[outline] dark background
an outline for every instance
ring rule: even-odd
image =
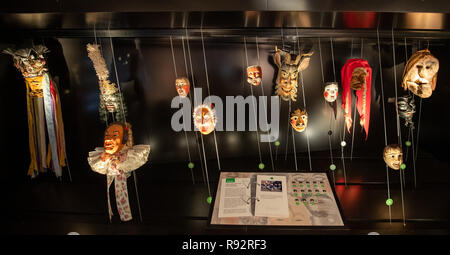
[[[273,95],[276,70],[272,57],[275,46],[311,45],[314,51],[309,67],[303,73],[306,103],[309,119],[308,126],[312,171],[329,171],[330,162],[336,164],[337,194],[351,233],[362,233],[371,228],[387,233],[448,233],[450,205],[448,201],[450,178],[447,146],[450,142],[448,100],[450,92],[447,84],[450,80],[446,67],[449,61],[448,18],[445,14],[425,14],[425,18],[416,13],[352,13],[367,22],[354,22],[346,12],[234,12],[178,13],[161,12],[145,13],[73,13],[1,14],[2,26],[9,36],[0,40],[0,49],[28,47],[42,43],[49,48],[48,61],[49,72],[59,83],[66,137],[67,151],[72,180],[68,177],[68,169],[64,169],[62,180],[57,180],[51,172],[30,180],[26,174],[29,162],[25,83],[8,54],[0,55],[0,76],[3,85],[0,97],[2,174],[0,178],[5,201],[2,211],[10,220],[6,225],[6,233],[52,233],[63,234],[72,230],[90,234],[95,233],[205,233],[209,207],[205,200],[209,193],[204,179],[207,173],[213,195],[219,172],[213,135],[204,136],[208,172],[201,165],[199,151],[201,144],[194,132],[188,132],[188,145],[183,132],[174,132],[170,125],[172,114],[177,110],[170,107],[171,99],[177,95],[174,85],[175,78],[169,36],[173,36],[173,43],[177,73],[186,75],[182,39],[188,27],[195,85],[203,89],[203,97],[207,96],[206,77],[200,34],[202,15],[203,19],[205,50],[211,94],[221,97],[252,94],[246,82],[244,40],[246,35],[249,66],[258,63],[256,40],[257,35],[265,96]],[[111,47],[112,39],[120,84],[128,110],[127,120],[133,125],[135,144],[151,144],[150,161],[136,172],[144,222],[140,223],[133,178],[129,179],[129,190],[134,219],[131,223],[120,223],[116,215],[111,225],[107,221],[105,177],[92,172],[86,160],[89,151],[102,144],[105,124],[100,121],[98,113],[99,94],[97,78],[85,47],[94,41],[94,24],[113,82],[115,77]],[[395,97],[395,87],[399,95],[407,94],[400,86],[406,56],[426,47],[440,60],[437,86],[431,97],[422,101],[415,187],[411,153],[409,149],[404,190],[407,227],[400,226],[403,219],[398,171],[389,170],[389,184],[382,156],[385,131],[389,143],[397,143],[395,107],[386,98]],[[337,119],[330,122],[331,109],[324,103],[319,48],[320,41],[325,82],[334,80],[330,37],[333,38],[336,78],[340,83],[340,69],[349,57],[360,57],[362,51],[373,70],[372,95],[369,137],[366,141],[357,118],[352,121],[356,124],[351,155],[352,134],[345,133],[346,146],[344,151],[347,186],[345,186],[340,144],[344,125],[340,97]],[[228,171],[258,171],[259,155],[255,132],[216,132],[221,168]],[[288,102],[281,101],[279,148],[273,144],[261,143],[261,155],[266,171],[272,171],[270,150],[271,145],[275,171],[295,171],[291,133],[286,141]],[[309,157],[305,133],[295,133],[295,144],[299,171],[309,171]],[[389,224],[389,211],[384,203],[387,197],[387,186],[394,201],[392,216],[394,226]],[[382,72],[386,113],[386,131],[383,125],[380,72]],[[397,81],[395,85],[391,27],[395,36],[395,57]],[[304,107],[300,83],[298,96],[292,107]],[[408,131],[401,119],[402,142],[408,140]],[[195,167],[192,172],[187,168],[188,158],[187,145]],[[377,44],[377,25],[380,33],[381,71]],[[417,132],[420,100],[416,97],[417,112],[414,118]],[[329,152],[328,130],[333,132],[331,143],[333,159]],[[255,96],[262,95],[261,87],[253,89]],[[287,234],[294,230],[281,229]]]

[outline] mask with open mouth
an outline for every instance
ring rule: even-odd
[[[124,126],[119,124],[112,124],[106,129],[105,133],[104,142],[104,148],[106,153],[109,154],[114,154],[120,151],[124,146]]]
[[[175,83],[178,95],[181,97],[185,97],[188,95],[190,88],[190,84],[189,80],[185,77],[180,77],[175,80]]]
[[[299,132],[303,132],[306,129],[308,121],[308,116],[306,110],[306,109],[302,111],[299,109],[298,109],[291,113],[291,125],[295,131]]]
[[[402,150],[400,146],[396,144],[392,144],[385,147],[383,153],[383,158],[386,164],[391,168],[395,170],[399,170],[401,165],[403,162],[403,155]]]
[[[430,97],[435,89],[437,80],[437,73],[439,69],[439,63],[438,59],[431,54],[429,50],[426,49],[415,52],[407,62],[404,70],[402,86],[404,90],[409,89],[413,93],[418,96],[422,98],[426,98]]]
[[[291,54],[285,51],[279,49],[275,47],[276,52],[274,58],[275,63],[279,69],[276,81],[275,92],[276,95],[280,96],[282,100],[287,101],[289,100],[296,101],[297,94],[298,80],[298,73],[304,70],[309,66],[310,58],[313,54],[312,50],[306,53],[302,53],[296,56],[295,60],[291,60]]]
[[[194,110],[193,117],[195,126],[202,134],[206,135],[210,133],[214,130],[216,123],[216,119],[214,110],[212,110],[209,106],[205,105],[198,105]]]

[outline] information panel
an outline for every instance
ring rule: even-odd
[[[344,226],[343,220],[326,173],[310,172],[282,173],[232,172],[221,172],[210,224],[215,225],[263,225],[286,226]]]

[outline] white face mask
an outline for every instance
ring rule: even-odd
[[[325,100],[329,102],[333,102],[337,99],[338,93],[338,87],[337,83],[333,83],[335,82],[331,83],[326,83],[329,84],[325,86],[324,91],[324,96]]]

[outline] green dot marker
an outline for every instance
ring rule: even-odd
[[[295,183],[293,186],[294,187],[296,187]]]
[[[265,166],[263,163],[261,163],[258,165],[259,169],[263,170]]]
[[[280,144],[280,142],[279,141],[275,141],[275,146],[277,146],[277,148]]]
[[[329,168],[330,168],[330,170],[334,171],[336,169],[336,165],[332,164],[331,164]]]
[[[296,193],[294,193],[294,196],[298,196],[298,194]]]
[[[193,169],[194,167],[194,163],[190,162],[188,164],[188,168]]]
[[[409,147],[412,145],[411,141],[406,141],[405,144],[408,148]]]
[[[391,206],[393,204],[393,200],[389,198],[389,199],[386,200],[386,205]]]
[[[275,179],[273,178],[275,177],[270,177],[271,180]]]
[[[402,170],[406,169],[406,164],[402,163],[400,166],[401,171]]]
[[[212,200],[212,197],[210,196],[208,196],[206,200],[208,204],[211,204]]]
[[[301,203],[297,202],[296,201],[296,205],[299,205]]]

